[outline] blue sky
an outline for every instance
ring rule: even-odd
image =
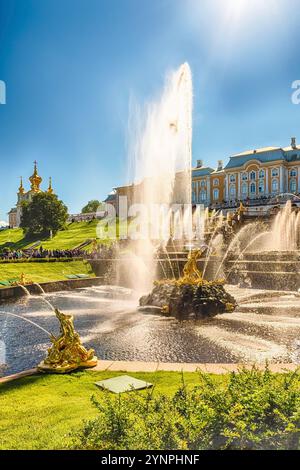
[[[6,218],[6,213],[15,203],[19,176],[23,175],[25,182],[32,172],[33,162],[37,158],[41,175],[45,178],[52,175],[54,188],[72,212],[78,212],[89,199],[103,199],[113,187],[127,182],[127,138],[129,103],[132,95],[142,104],[160,94],[166,72],[176,68],[183,62],[188,61],[193,71],[194,97],[193,160],[200,158],[213,167],[218,159],[227,160],[231,154],[251,148],[268,145],[286,146],[293,134],[300,140],[300,107],[291,103],[291,83],[300,78],[298,46],[300,42],[300,6],[298,0],[57,0],[0,0],[0,79],[5,81],[7,89],[7,105],[0,105],[0,220]]]

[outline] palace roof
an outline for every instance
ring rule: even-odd
[[[214,172],[214,169],[213,169],[209,167],[202,167],[198,168],[193,168],[192,171],[192,176],[195,177],[200,177],[204,176],[209,175]]]
[[[262,163],[264,163],[281,160],[286,160],[285,155],[283,149],[276,147],[268,147],[249,151],[234,155],[230,159],[228,163],[225,167],[225,169],[240,167],[246,163],[251,160],[257,160]]]

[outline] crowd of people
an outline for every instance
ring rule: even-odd
[[[58,259],[76,258],[91,259],[112,259],[116,254],[116,244],[109,245],[99,244],[95,244],[89,249],[85,250],[81,248],[69,249],[55,249],[51,250],[49,249],[45,249],[41,246],[38,248],[31,249],[17,250],[3,249],[0,253],[0,259],[5,260],[37,259],[47,259],[51,258]]]
[[[86,253],[85,257],[89,259],[95,260],[100,259],[115,259],[119,248],[117,244],[115,243],[110,245],[100,244],[93,248],[90,253]]]
[[[58,258],[56,259],[65,258],[80,258],[84,257],[86,253],[82,250],[78,249],[68,250],[57,250],[59,249],[52,250],[44,249],[41,247],[36,249],[16,250],[12,250],[4,249],[0,254],[1,260],[11,260],[28,259],[32,258],[36,259],[47,258]]]

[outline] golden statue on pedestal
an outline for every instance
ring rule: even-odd
[[[189,252],[188,259],[183,269],[183,275],[180,279],[181,283],[184,284],[190,284],[199,283],[203,281],[202,274],[197,265],[197,262],[205,250],[196,249]]]
[[[58,373],[66,373],[79,368],[87,368],[97,366],[97,358],[94,354],[94,349],[87,350],[82,344],[78,333],[75,331],[73,323],[73,316],[64,314],[57,309],[55,309],[56,316],[60,323],[60,336],[51,338],[52,346],[48,350],[48,355],[46,359],[39,364],[38,368],[40,371]]]

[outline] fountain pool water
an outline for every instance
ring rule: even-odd
[[[71,313],[74,317],[74,324],[85,346],[94,348],[99,359],[118,360],[134,360],[172,362],[224,363],[239,362],[263,362],[267,359],[271,362],[289,362],[293,360],[296,342],[300,332],[300,297],[295,293],[266,291],[251,289],[240,289],[234,286],[225,287],[238,300],[239,306],[234,312],[222,314],[209,319],[180,321],[173,318],[137,311],[137,300],[132,294],[131,290],[114,286],[100,286],[68,292],[53,293],[46,296],[51,303],[65,313]],[[1,315],[1,312],[10,311],[36,323],[54,334],[58,334],[58,321],[39,296],[28,298],[23,298],[13,304],[0,306],[0,338],[6,346],[8,370],[7,374],[34,367],[45,357],[50,342],[45,333],[15,317]]]

